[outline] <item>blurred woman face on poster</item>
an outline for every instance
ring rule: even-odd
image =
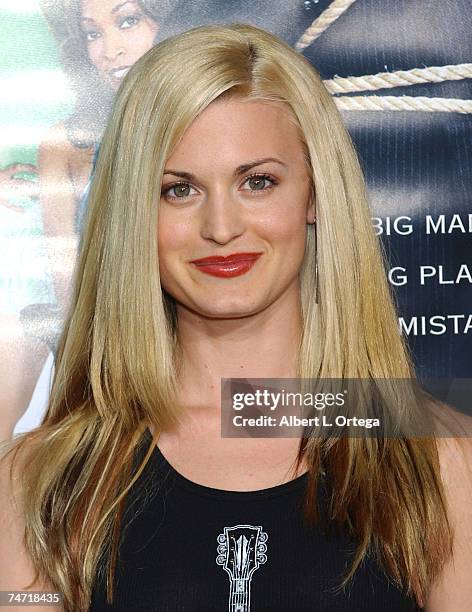
[[[84,35],[90,60],[100,73],[104,80],[108,82],[114,90],[118,89],[122,79],[132,65],[148,50],[153,46],[158,27],[157,23],[144,13],[137,2],[130,0],[125,1],[115,0],[82,0],[82,6],[81,25]]]

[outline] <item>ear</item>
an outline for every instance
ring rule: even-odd
[[[315,204],[316,200],[315,198],[315,194],[313,193],[310,198],[309,202],[308,202],[306,218],[308,224],[314,224],[316,219],[316,209]]]

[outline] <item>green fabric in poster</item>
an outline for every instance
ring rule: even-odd
[[[33,10],[36,2],[17,2],[10,0],[0,3],[0,19],[2,34],[0,41],[0,126],[3,136],[0,141],[0,167],[19,162],[36,164],[38,143],[34,137],[69,114],[73,107],[73,95],[68,87],[60,64],[57,46],[39,9]],[[15,12],[15,5],[29,6],[30,10]],[[17,127],[17,141],[11,136]],[[29,129],[32,142],[26,142]],[[5,132],[9,137],[5,139]]]
[[[11,190],[12,178],[37,182],[37,175],[34,169],[14,172],[15,164],[31,164],[36,167],[38,146],[46,130],[69,114],[73,106],[73,96],[61,68],[57,46],[38,7],[36,2],[16,2],[9,0],[0,4],[0,22],[2,26],[2,36],[0,40],[0,134],[0,228],[0,313],[18,313],[23,307],[33,303],[55,301],[44,241],[41,210],[38,196],[29,194],[19,184],[17,189]]]

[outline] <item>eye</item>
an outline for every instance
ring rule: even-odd
[[[128,29],[133,26],[137,24],[140,20],[140,16],[138,15],[129,15],[121,21],[120,26],[123,29]]]
[[[97,39],[100,35],[100,33],[99,32],[90,30],[91,31],[88,31],[84,32],[84,36],[87,42],[90,42]]]
[[[246,178],[243,184],[248,184],[250,188],[249,190],[251,193],[266,192],[273,188],[277,183],[276,179],[267,174],[254,174]]]
[[[161,194],[168,199],[184,199],[192,195],[189,190],[193,189],[189,183],[179,182],[163,188]]]

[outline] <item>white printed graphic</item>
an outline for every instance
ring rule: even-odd
[[[216,563],[222,566],[228,574],[230,581],[229,612],[250,612],[250,585],[253,574],[258,567],[267,561],[266,553],[268,534],[262,531],[262,526],[240,525],[225,527],[223,532],[218,535],[217,539],[218,545]]]

